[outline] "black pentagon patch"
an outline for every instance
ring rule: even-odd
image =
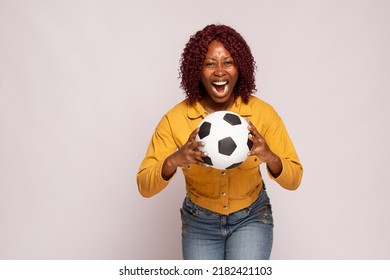
[[[227,169],[235,168],[236,167],[242,164],[242,162],[238,162],[240,163],[235,163],[226,168]]]
[[[248,138],[247,144],[249,151],[251,150],[253,146],[253,142],[249,139]]]
[[[211,124],[212,123],[207,122],[203,122],[199,129],[198,135],[200,139],[202,139],[210,134]]]
[[[233,139],[231,137],[227,137],[223,139],[218,141],[218,150],[221,154],[230,156],[233,153],[237,146]]]
[[[211,158],[207,156],[203,157],[200,158],[207,164],[211,166],[213,166],[213,164]]]
[[[229,113],[226,113],[224,117],[223,118],[225,121],[232,125],[237,125],[241,124],[241,120],[240,119],[237,115]]]

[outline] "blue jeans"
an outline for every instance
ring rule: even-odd
[[[256,260],[270,258],[273,240],[273,220],[271,206],[266,190],[263,188],[257,200],[250,206],[237,212],[227,215],[219,214],[201,207],[193,203],[188,196],[184,199],[183,205],[181,209],[182,227],[182,244],[183,258],[186,260],[194,259],[219,260],[249,259]]]

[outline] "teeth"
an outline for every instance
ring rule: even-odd
[[[219,81],[215,82],[211,82],[215,85],[220,86],[227,84],[227,81]]]

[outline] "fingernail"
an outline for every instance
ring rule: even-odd
[[[208,153],[206,152],[203,153],[204,156],[208,156]]]
[[[205,146],[206,145],[204,141],[201,141],[200,144],[201,146]]]

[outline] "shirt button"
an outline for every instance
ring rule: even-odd
[[[228,206],[225,206],[223,207],[225,211],[226,210],[228,209]]]
[[[222,191],[221,196],[226,196],[226,194],[227,193],[223,192]]]
[[[223,171],[222,170],[221,175],[226,175],[226,173],[227,172]]]

